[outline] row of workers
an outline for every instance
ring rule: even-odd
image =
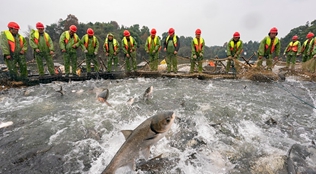
[[[91,62],[93,62],[96,71],[99,71],[99,64],[97,57],[99,46],[99,40],[94,36],[94,32],[90,27],[87,31],[87,34],[80,39],[76,33],[78,28],[74,25],[71,25],[68,30],[62,33],[59,40],[59,45],[63,55],[66,76],[70,75],[70,63],[73,68],[72,73],[74,76],[77,65],[77,50],[80,46],[86,55],[87,72],[91,73]],[[1,32],[1,46],[5,61],[9,70],[10,74],[13,78],[18,78],[16,63],[20,68],[20,74],[19,78],[23,79],[27,78],[26,60],[24,55],[27,49],[27,43],[24,37],[18,33],[20,28],[18,24],[11,21],[8,25],[8,30]],[[151,70],[158,70],[158,62],[159,52],[162,46],[164,51],[166,52],[167,72],[172,72],[177,73],[177,54],[180,47],[179,37],[175,33],[174,29],[170,28],[167,36],[161,45],[161,39],[156,34],[156,30],[152,29],[149,36],[146,41],[145,49],[149,57],[149,62]],[[44,30],[44,25],[39,22],[36,25],[37,30],[32,30],[29,40],[29,44],[34,50],[34,55],[39,71],[39,75],[44,75],[43,59],[45,59],[51,76],[55,74],[52,56],[54,55],[54,48],[53,43],[50,37]],[[293,36],[293,41],[289,43],[284,53],[287,54],[287,67],[289,67],[290,62],[295,63],[296,56],[302,54],[304,62],[316,55],[316,50],[315,46],[316,42],[313,33],[309,33],[302,47],[298,40],[297,36]],[[268,35],[261,41],[258,52],[259,61],[257,63],[258,66],[262,66],[262,59],[266,58],[268,68],[272,70],[272,58],[277,59],[280,54],[280,42],[277,36],[278,32],[275,27],[270,30]],[[126,71],[130,72],[132,70],[136,71],[136,51],[137,43],[128,30],[123,31],[124,36],[121,42],[122,48],[124,55],[126,67]],[[198,72],[202,72],[202,66],[205,42],[201,35],[201,29],[195,30],[195,37],[191,43],[191,64],[190,73],[194,72],[195,66],[198,65]],[[107,59],[108,64],[107,68],[108,72],[112,70],[112,63],[117,69],[118,63],[118,52],[120,48],[119,42],[115,39],[113,34],[109,33],[104,42],[103,46]],[[232,39],[227,43],[227,56],[232,59],[238,59],[243,49],[243,44],[240,38],[240,34],[235,32]],[[227,71],[229,71],[231,64],[231,59],[227,65]]]

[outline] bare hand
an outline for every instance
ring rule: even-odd
[[[128,54],[126,54],[126,57],[129,58],[131,56]]]
[[[38,49],[34,50],[38,53],[41,51]]]
[[[9,59],[11,59],[11,57],[12,56],[8,55],[4,58]]]
[[[274,59],[276,62],[278,59],[277,55]]]
[[[71,47],[76,49],[77,47],[78,46],[74,45]]]
[[[65,50],[64,48],[62,51],[63,53],[67,51]]]
[[[50,55],[54,55],[54,51],[50,51]]]
[[[174,51],[174,54],[177,54],[177,51]]]
[[[260,59],[262,59],[262,56],[257,57]]]
[[[196,59],[198,57],[195,55],[193,55],[193,58]]]
[[[25,52],[24,50],[21,50],[20,53],[21,54],[23,55]]]
[[[107,56],[110,54],[108,53],[104,54]]]
[[[166,48],[164,48],[164,51],[166,51]]]
[[[112,54],[116,55],[118,53],[115,52]]]

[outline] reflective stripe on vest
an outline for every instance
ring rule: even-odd
[[[36,44],[37,45],[38,45],[39,39],[39,33],[40,32],[36,31],[34,33],[34,41]],[[44,31],[44,36],[46,43],[47,46],[50,47],[50,45],[48,41],[49,35],[45,32]]]
[[[195,38],[194,37],[193,41],[195,48],[196,52],[202,51],[203,43],[204,43],[204,39],[202,38],[199,39]]]
[[[296,51],[298,51],[298,47],[299,41],[295,41],[294,43],[293,41],[289,43],[288,47],[287,52],[290,51],[298,52]]]
[[[238,50],[239,46],[240,48],[241,42],[239,39],[237,43],[235,46],[235,44],[233,40],[231,41],[230,42],[230,50],[233,51],[235,47],[236,46],[236,50]]]
[[[113,38],[113,44],[115,53],[117,51],[118,45],[117,40]],[[109,50],[108,37],[107,37],[105,41],[106,52],[107,51],[108,53]]]
[[[15,50],[15,39],[11,32],[8,30],[6,30],[5,33],[6,37],[8,41],[8,43],[10,47],[11,52],[14,52]],[[19,35],[20,45],[21,48],[23,48],[23,36]]]
[[[301,49],[301,53],[303,53],[310,42],[312,40],[307,39],[303,44]]]
[[[69,31],[64,31],[66,32],[65,35],[66,33],[65,39],[66,40],[64,40],[67,45],[68,43],[68,42],[70,39],[70,35]],[[74,34],[74,43],[77,43],[79,39],[77,34],[75,32]]]
[[[173,42],[175,47],[177,47],[177,38],[175,34],[173,37]],[[168,35],[166,39],[166,44],[168,44],[168,42],[170,35]]]
[[[275,46],[278,44],[279,40],[276,36],[273,41],[272,47],[270,53],[273,53],[275,49]],[[271,39],[268,35],[266,38],[266,43],[265,48],[268,49],[271,45]]]
[[[123,38],[123,39],[126,50],[128,50],[128,45],[126,37]],[[133,46],[133,41],[134,41],[133,37],[130,36],[130,44],[132,48]]]
[[[89,37],[87,34],[83,37],[85,37],[84,40],[84,46],[87,48],[88,47]],[[93,46],[95,49],[96,45],[96,38],[97,37],[93,36]]]
[[[150,35],[148,38],[148,49],[152,48],[151,47],[151,44],[153,39],[152,39]],[[153,44],[154,42],[154,48],[157,44],[158,40],[158,36],[155,36],[154,40]]]

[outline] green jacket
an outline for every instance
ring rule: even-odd
[[[285,49],[284,52],[284,54],[293,55],[291,56],[295,55],[299,55],[301,50],[301,43],[298,41],[294,42],[294,43],[293,42],[292,40]],[[296,43],[297,42],[297,51],[293,51],[291,48],[291,44],[294,44]]]
[[[155,37],[153,40],[150,35],[146,40],[145,47],[145,51],[147,52],[148,50],[150,54],[151,53],[154,51],[156,52],[154,53],[158,53],[159,50],[161,46],[160,41],[161,43],[160,38],[159,36],[155,36]]]
[[[308,51],[310,47],[310,43],[311,43],[313,39],[310,40],[310,42],[308,38],[307,40],[305,40],[301,47],[300,53],[304,56],[307,56],[308,55]]]
[[[18,34],[14,37],[15,39],[15,49],[14,53],[11,52],[10,46],[8,42],[8,40],[5,34],[5,31],[3,31],[2,30],[1,35],[0,43],[3,55],[5,56],[13,54],[19,54],[20,51],[22,50],[26,52],[27,50],[27,42],[25,38],[19,34]],[[20,44],[20,43],[20,39],[22,39],[22,48]]]
[[[314,57],[312,56],[316,55],[316,37],[314,38],[310,41],[308,52],[308,55]]]
[[[80,39],[76,33],[72,36],[69,37],[68,43],[66,43],[67,37],[66,38],[68,32],[70,31],[66,31],[62,33],[59,40],[59,45],[61,50],[65,50],[64,49],[68,52],[76,52],[76,49],[77,48],[79,47],[80,43]],[[73,48],[71,47],[74,45],[77,47],[75,48]]]
[[[260,43],[258,52],[258,56],[263,56],[267,57],[272,58],[272,54],[275,53],[275,56],[279,56],[280,54],[280,49],[281,45],[280,40],[276,37],[274,38],[278,40],[277,41],[274,46],[274,49],[271,53],[271,50],[273,46],[273,44],[269,36],[266,36]],[[269,40],[271,41],[270,45],[268,44]]]
[[[227,44],[227,54],[228,58],[230,56],[237,58],[239,58],[240,55],[243,49],[243,42],[240,40],[239,39],[236,43],[232,38]]]
[[[125,40],[126,37],[123,37],[122,42],[122,49],[124,54],[129,54],[131,49],[134,51],[136,51],[137,44],[135,39],[131,36],[130,35],[130,39],[132,40],[132,44],[131,45],[131,41],[129,41]]]
[[[195,39],[197,38],[192,39],[191,44],[191,52],[192,56],[195,55],[197,55],[199,58],[199,53],[200,53],[204,54],[205,42],[205,40],[204,39],[200,37],[200,41],[202,41],[201,46],[201,48],[196,48],[196,46],[194,46],[198,43],[195,43]],[[199,47],[198,44],[197,47]],[[199,49],[201,50],[196,50]]]
[[[87,33],[86,35],[84,35],[80,41],[80,44],[83,50],[88,50],[88,54],[95,54],[93,53],[98,52],[99,46],[99,42],[96,36],[94,36],[90,38],[89,37]],[[87,40],[87,44],[86,42]]]
[[[112,41],[108,40],[109,33],[105,39],[103,47],[103,49],[105,53],[110,53],[108,54],[113,55],[114,51],[114,49],[116,49],[116,53],[118,53],[120,46],[119,42],[114,38],[113,37]]]
[[[39,49],[41,52],[45,52],[54,51],[54,46],[52,41],[49,35],[45,32],[42,34],[38,33],[38,31],[34,30],[32,30],[31,33],[29,40],[29,43],[31,47],[35,50],[35,49]],[[35,37],[39,36],[38,37],[38,38]],[[37,42],[39,43],[36,43]]]

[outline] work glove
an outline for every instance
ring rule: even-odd
[[[94,55],[97,55],[99,53],[95,52],[94,51]]]
[[[276,56],[274,59],[274,61],[278,61],[278,57]]]
[[[8,55],[4,57],[7,59],[11,59],[11,57],[12,56]]]
[[[63,48],[62,51],[63,53],[67,51],[65,49],[64,50]]]
[[[152,53],[155,53],[157,51],[153,50]]]
[[[262,59],[262,56],[257,57],[260,59]]]
[[[196,59],[198,57],[195,55],[193,55],[193,58]]]
[[[22,55],[26,52],[23,50],[21,50],[20,53]]]
[[[149,54],[149,51],[146,51],[147,54]]]
[[[174,54],[177,54],[177,51],[174,51]]]
[[[35,49],[35,52],[39,53],[41,51],[39,49]]]
[[[200,53],[199,56],[202,57],[203,57],[203,53]]]
[[[115,52],[112,54],[116,55],[118,53]]]
[[[109,53],[104,54],[107,56],[109,55]],[[115,52],[114,52],[115,53]],[[115,54],[114,54],[115,55]]]
[[[228,56],[229,59],[232,59],[232,56]]]
[[[282,55],[285,56],[287,54],[285,53]]]
[[[84,50],[84,53],[88,53],[88,50]]]
[[[50,51],[50,55],[53,55],[54,53],[54,51]]]
[[[166,48],[164,48],[164,51],[166,51]]]
[[[128,54],[126,54],[126,57],[129,58],[131,56]]]

